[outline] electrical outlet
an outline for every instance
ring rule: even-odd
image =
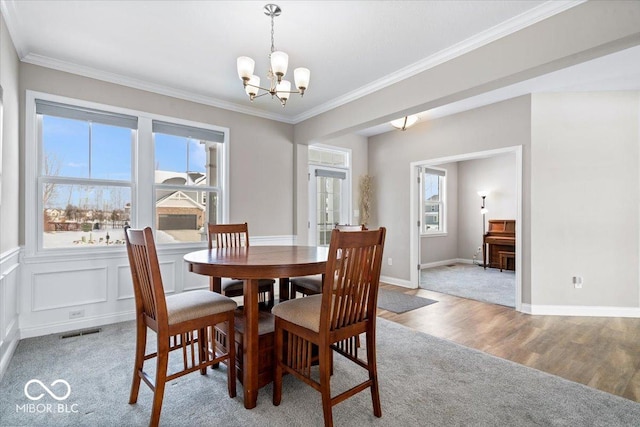
[[[392,259],[390,256],[388,259],[388,265],[391,266],[392,264]]]
[[[573,276],[572,280],[575,289],[581,289],[583,284],[583,278],[580,276]]]
[[[69,319],[74,319],[84,317],[85,313],[84,310],[75,310],[69,312]]]

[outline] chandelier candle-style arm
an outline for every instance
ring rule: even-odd
[[[275,50],[274,43],[274,17],[281,15],[281,10],[279,6],[274,4],[268,4],[264,6],[264,13],[271,18],[271,50],[269,55],[270,65],[267,75],[269,82],[269,88],[260,86],[260,78],[254,74],[255,62],[251,57],[242,56],[237,58],[237,70],[239,78],[243,81],[244,88],[251,101],[268,93],[273,97],[278,99],[283,107],[285,106],[290,94],[295,93],[299,93],[302,97],[309,85],[310,77],[310,70],[307,68],[296,68],[294,71],[294,79],[297,90],[291,90],[291,82],[284,80],[288,67],[288,54],[284,52]]]

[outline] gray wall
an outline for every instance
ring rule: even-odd
[[[408,281],[410,277],[409,261],[410,255],[409,190],[411,162],[424,161],[521,145],[523,149],[523,193],[528,194],[530,186],[529,173],[531,128],[530,96],[524,96],[477,109],[430,121],[424,121],[405,132],[390,132],[369,138],[369,173],[373,175],[377,183],[373,213],[373,224],[387,226],[387,240],[385,246],[385,258],[393,257],[393,266],[384,265],[382,275]],[[522,276],[524,301],[528,301],[530,285],[529,272],[529,204],[525,197],[523,201],[523,257]]]
[[[640,92],[537,94],[533,96],[532,106],[531,229],[532,234],[531,251],[532,302],[536,304],[579,305],[633,307],[640,307],[639,282],[639,240],[640,166],[639,157],[640,135]],[[583,288],[578,290],[573,287],[572,276],[584,276]]]
[[[513,152],[500,155],[459,162],[458,175],[458,258],[470,260],[482,242],[482,217],[480,210],[482,201],[477,192],[481,190],[487,190],[491,192],[486,199],[486,206],[488,210],[486,217],[487,222],[491,219],[516,219],[516,157]]]
[[[442,261],[450,260],[458,258],[458,247],[459,225],[458,219],[459,213],[458,193],[459,185],[459,162],[435,165],[435,167],[447,170],[446,181],[446,223],[447,235],[421,236],[420,264],[427,264]]]
[[[18,233],[20,222],[19,199],[19,176],[20,172],[19,153],[19,111],[18,104],[19,94],[18,90],[19,82],[19,61],[3,17],[0,21],[0,83],[3,89],[3,116],[1,146],[1,163],[0,167],[2,172],[0,210],[0,254],[18,247],[19,243]]]
[[[447,236],[421,236],[421,264],[427,264],[452,261],[457,259],[470,261],[482,243],[482,217],[480,210],[482,200],[476,193],[480,190],[488,190],[492,193],[487,197],[486,205],[489,210],[486,216],[486,221],[493,219],[516,219],[516,157],[514,152],[434,166],[447,169],[447,211],[448,231]],[[478,261],[482,260],[479,254]]]
[[[248,221],[253,236],[293,235],[293,144],[293,126],[269,120],[114,84],[29,64],[21,63],[20,70],[21,111],[24,111],[24,91],[28,89],[131,109],[226,127],[230,128],[230,222]]]

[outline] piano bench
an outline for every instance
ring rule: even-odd
[[[515,263],[515,252],[503,251],[499,251],[499,260],[500,270],[501,272],[508,267],[508,260],[510,259],[514,260],[514,265]],[[514,271],[515,269],[515,264],[514,266]]]

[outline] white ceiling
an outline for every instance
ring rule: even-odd
[[[582,1],[499,0],[443,1],[277,1],[283,12],[275,21],[275,47],[289,54],[291,69],[304,65],[311,70],[311,81],[305,97],[292,96],[285,108],[267,96],[250,103],[236,72],[236,57],[246,55],[256,60],[256,73],[265,79],[270,42],[270,20],[262,11],[267,1],[55,1],[0,0],[0,6],[21,60],[31,63],[290,123],[296,123],[403,79],[574,6]],[[371,135],[389,130],[388,126],[363,131]],[[519,86],[518,91],[529,90]]]

